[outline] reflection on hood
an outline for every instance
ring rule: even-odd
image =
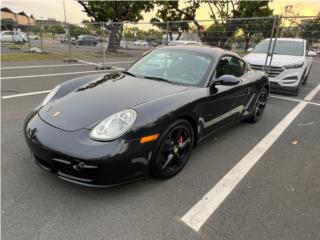
[[[85,90],[93,88],[99,85],[104,83],[109,80],[118,80],[122,79],[125,75],[120,73],[111,73],[106,75],[102,78],[102,79],[91,82],[88,84],[77,89],[76,92],[85,91]]]

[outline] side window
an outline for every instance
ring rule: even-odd
[[[236,57],[230,56],[224,56],[226,57],[222,57],[219,62],[216,69],[216,78],[217,78],[223,75],[232,75],[236,77],[241,77],[244,73],[246,70],[246,64],[241,60]]]
[[[248,71],[248,69],[247,65],[244,61],[240,60],[241,65],[243,72],[243,74]]]

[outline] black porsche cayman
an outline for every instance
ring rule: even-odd
[[[42,168],[57,174],[60,178],[75,183],[88,186],[108,186],[144,178],[150,175],[159,178],[168,178],[174,176],[184,167],[194,147],[207,136],[241,120],[256,122],[262,118],[269,92],[269,82],[265,73],[251,69],[249,65],[234,53],[217,48],[190,46],[174,46],[157,49],[147,54],[137,61],[126,71],[83,76],[63,83],[55,87],[38,107],[27,117],[24,127],[25,140],[35,158],[35,162]]]

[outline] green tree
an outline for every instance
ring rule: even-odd
[[[79,4],[81,4],[84,10],[91,19],[96,22],[107,22],[111,23],[107,27],[110,31],[110,37],[108,47],[108,51],[114,51],[120,47],[120,43],[123,29],[123,22],[125,21],[136,22],[143,19],[142,12],[148,12],[153,9],[154,5],[154,1],[100,1],[78,0]]]
[[[163,31],[168,31],[168,34],[171,41],[173,40],[173,32],[178,34],[176,40],[179,40],[181,36],[184,31],[188,31],[190,28],[190,21],[199,29],[200,25],[196,19],[196,11],[200,6],[201,0],[195,0],[193,1],[188,1],[181,3],[181,1],[157,1],[156,3],[159,8],[156,14],[156,17],[152,18],[150,22],[157,27]],[[167,21],[169,23],[167,26]]]
[[[64,26],[58,25],[48,25],[44,27],[44,31],[48,33],[51,33],[54,40],[55,35],[57,34],[61,34],[65,33],[65,31],[63,27]]]
[[[87,28],[82,27],[75,25],[70,25],[70,35],[72,36],[76,36],[89,34],[89,32]]]
[[[218,42],[222,48],[230,48],[231,40],[236,32],[242,31],[245,41],[244,47],[247,49],[251,39],[258,39],[262,37],[270,37],[271,32],[274,19],[266,17],[273,16],[273,10],[270,9],[269,4],[270,0],[266,1],[238,1],[234,0],[224,1],[215,1],[205,1],[211,6],[212,12],[212,18],[214,19],[214,23],[207,30],[207,39],[208,43],[214,45]],[[258,37],[254,35],[259,35]],[[261,17],[261,19],[257,18]]]
[[[311,46],[313,42],[319,42],[320,36],[320,14],[319,17],[315,19],[311,19],[305,20],[300,24],[301,32],[301,37],[308,40],[311,44]]]
[[[270,9],[269,5],[269,1],[240,1],[237,8],[233,12],[233,17],[236,18],[261,17],[268,17],[273,15],[273,10]],[[255,34],[259,34],[264,37],[270,37],[274,19],[265,18],[265,19],[242,20],[237,21],[244,33],[245,39],[245,49],[247,49],[251,38]]]

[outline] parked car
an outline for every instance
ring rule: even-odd
[[[308,46],[307,41],[303,39],[283,38],[277,38],[274,51],[270,67],[269,69],[269,65],[271,57],[268,55],[267,65],[264,67],[267,56],[268,47],[271,40],[269,39],[262,40],[253,50],[249,49],[250,53],[243,58],[250,64],[253,69],[265,71],[268,73],[271,87],[276,90],[278,89],[287,90],[291,93],[298,95],[301,85],[306,83],[312,66],[312,57],[316,55],[316,53],[312,51],[308,51]],[[272,39],[271,50],[275,41],[276,40]]]
[[[22,32],[14,31],[2,31],[0,36],[0,40],[1,42],[14,43],[23,43],[28,41],[27,37]]]
[[[320,48],[314,48],[312,49],[311,50],[311,51],[316,52],[318,54],[320,54]]]
[[[182,40],[179,40],[175,41],[169,41],[167,45],[171,46],[182,45],[191,45],[198,46],[202,46],[202,44],[203,43],[194,41]]]
[[[79,45],[81,45],[96,46],[98,43],[98,41],[96,37],[89,35],[79,35],[77,40]]]
[[[29,39],[35,40],[39,40],[41,38],[37,35],[31,34],[29,34]]]
[[[68,37],[64,34],[59,34],[61,35],[57,35],[57,39],[60,43],[64,43],[64,44],[68,42]]]
[[[261,119],[266,106],[269,90],[268,76],[260,71],[252,70],[237,54],[217,48],[190,46],[171,46],[154,50],[133,64],[127,71],[86,75],[63,83],[55,87],[35,110],[27,116],[23,129],[26,142],[40,167],[56,174],[62,179],[85,186],[108,186],[145,178],[149,175],[159,178],[170,178],[177,174],[186,164],[194,147],[208,136],[241,120],[256,122]],[[160,60],[158,65],[151,64],[155,58]]]
[[[136,41],[132,44],[135,46],[148,46],[149,45],[147,41],[139,40],[137,41]]]

